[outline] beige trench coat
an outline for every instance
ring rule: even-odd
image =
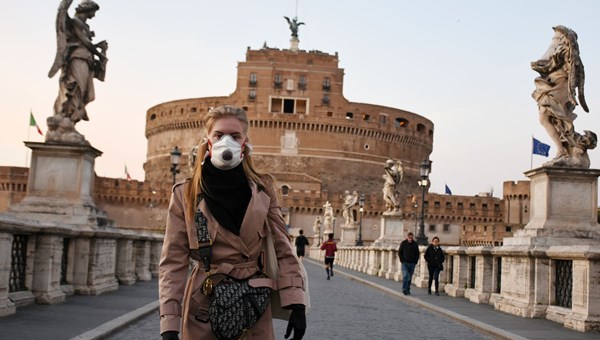
[[[203,200],[199,207],[207,218],[210,237],[213,242],[211,270],[225,273],[238,278],[248,278],[258,270],[257,261],[263,248],[267,233],[272,232],[279,265],[279,276],[273,281],[278,288],[282,306],[293,304],[304,304],[304,282],[300,273],[300,265],[289,240],[275,190],[270,179],[264,178],[265,189],[260,191],[254,182],[249,181],[252,193],[242,224],[239,237],[222,227],[211,214]],[[177,184],[173,190],[169,207],[165,235],[159,267],[160,333],[171,330],[180,331],[180,340],[204,339],[216,339],[209,323],[200,322],[191,313],[199,306],[208,306],[205,296],[199,293],[199,289],[206,276],[201,262],[195,264],[188,278],[190,259],[190,249],[198,249],[198,239],[193,216],[187,216],[184,201],[184,188],[189,182]],[[270,307],[257,323],[247,332],[247,339],[274,339]]]

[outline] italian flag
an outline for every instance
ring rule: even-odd
[[[125,168],[124,170],[126,177],[127,181],[131,181],[132,179],[129,173],[126,165],[125,164]]]
[[[37,124],[35,119],[31,111],[30,112],[30,126],[35,126],[37,130],[38,133],[42,136],[43,136],[43,134],[40,128]]]

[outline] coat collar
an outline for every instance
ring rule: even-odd
[[[200,209],[205,215],[208,221],[208,227],[211,240],[215,241],[218,237],[222,238],[237,249],[243,254],[249,257],[250,255],[248,248],[253,246],[253,244],[259,241],[258,233],[262,231],[270,206],[270,197],[264,190],[260,190],[254,181],[249,180],[249,184],[251,189],[252,196],[248,204],[240,230],[240,236],[236,235],[220,225],[219,223],[210,212],[204,200],[200,201]]]

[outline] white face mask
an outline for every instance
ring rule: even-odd
[[[224,170],[232,169],[239,165],[243,158],[243,151],[242,146],[238,143],[229,135],[224,135],[214,144],[209,141],[211,161],[212,164],[219,169]]]

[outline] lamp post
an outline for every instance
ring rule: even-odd
[[[359,205],[360,219],[359,226],[359,230],[358,237],[356,241],[356,246],[363,246],[362,231],[362,222],[363,218],[364,208],[365,199],[364,194],[361,194],[358,201]]]
[[[171,154],[171,168],[170,170],[173,175],[173,185],[177,184],[176,183],[176,174],[181,172],[180,171],[179,166],[179,161],[181,154],[180,149],[179,151],[178,146],[174,146],[176,147],[171,151],[170,156]]]
[[[430,173],[431,167],[431,160],[425,159],[420,165],[420,179],[419,184],[422,188],[421,214],[420,219],[420,223],[418,233],[416,239],[417,244],[422,245],[428,245],[428,241],[424,229],[425,228],[424,221],[425,195],[425,190],[427,186],[428,182],[428,177]]]

